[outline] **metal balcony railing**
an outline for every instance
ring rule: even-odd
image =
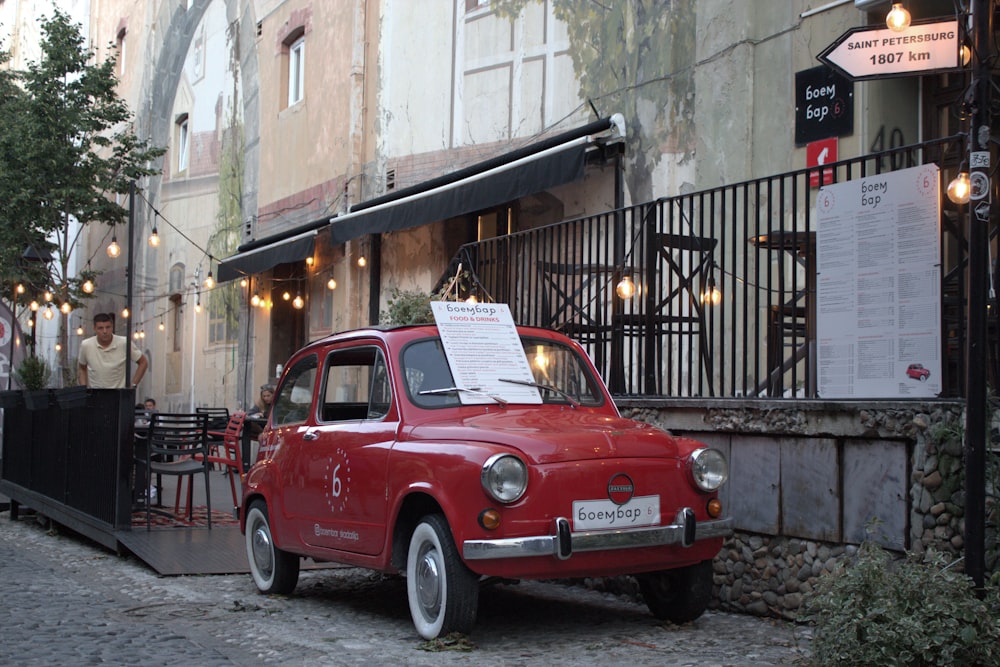
[[[482,300],[508,303],[517,323],[555,328],[578,340],[588,350],[615,396],[816,397],[814,200],[821,168],[812,168],[651,202],[461,246],[441,282],[454,275],[459,265],[470,274],[464,284]],[[965,149],[962,135],[839,162],[823,167],[838,182],[932,162],[941,166],[942,327],[943,392],[947,396],[961,396],[964,390],[965,265],[964,212],[945,198],[944,190]]]

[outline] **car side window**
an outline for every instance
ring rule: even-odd
[[[315,383],[318,361],[316,355],[311,355],[299,361],[288,371],[282,384],[272,402],[273,423],[277,425],[293,424],[303,422],[308,419]]]
[[[329,422],[381,419],[389,413],[392,402],[392,392],[386,362],[381,350],[373,345],[355,348],[332,351],[325,362],[323,400],[320,416],[320,421]]]

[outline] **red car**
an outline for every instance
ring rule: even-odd
[[[909,365],[906,372],[908,377],[913,379],[917,379],[921,381],[926,381],[930,374],[930,371],[918,363]]]
[[[253,578],[261,593],[289,593],[296,587],[301,556],[405,575],[410,612],[419,635],[428,639],[454,631],[469,632],[476,621],[479,585],[487,578],[532,579],[636,575],[647,605],[656,617],[682,623],[702,615],[712,593],[712,560],[731,531],[731,519],[725,517],[716,492],[729,476],[724,455],[694,440],[673,436],[653,426],[622,418],[582,347],[564,336],[545,329],[517,327],[535,382],[500,380],[536,387],[541,402],[520,404],[456,386],[436,325],[421,325],[338,333],[306,346],[290,359],[278,384],[256,462],[247,475],[240,519]],[[461,395],[471,393],[488,402],[463,403]]]

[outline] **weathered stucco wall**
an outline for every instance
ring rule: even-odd
[[[681,435],[697,438],[728,453],[732,475],[721,496],[737,528],[715,560],[715,606],[756,614],[798,618],[805,599],[820,577],[833,571],[868,538],[896,551],[937,551],[958,562],[963,553],[965,491],[963,485],[962,438],[964,402],[956,401],[899,402],[744,401],[726,400],[620,400],[621,413]],[[987,568],[995,570],[997,511],[994,480],[987,483]]]

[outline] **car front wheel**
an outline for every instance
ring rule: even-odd
[[[643,598],[651,612],[656,618],[680,624],[694,620],[701,616],[710,602],[712,591],[712,561],[708,560],[686,567],[638,575],[637,578]]]
[[[246,552],[252,576],[256,585],[261,592],[267,594],[287,594],[292,592],[296,586],[299,574],[299,557],[274,546],[266,504],[259,499],[251,504],[247,513],[245,536]]]
[[[410,540],[406,569],[408,603],[416,630],[423,639],[433,639],[440,635],[454,632],[469,633],[475,624],[478,602],[478,576],[467,568],[459,556],[446,520],[442,515],[428,515],[416,527]]]

